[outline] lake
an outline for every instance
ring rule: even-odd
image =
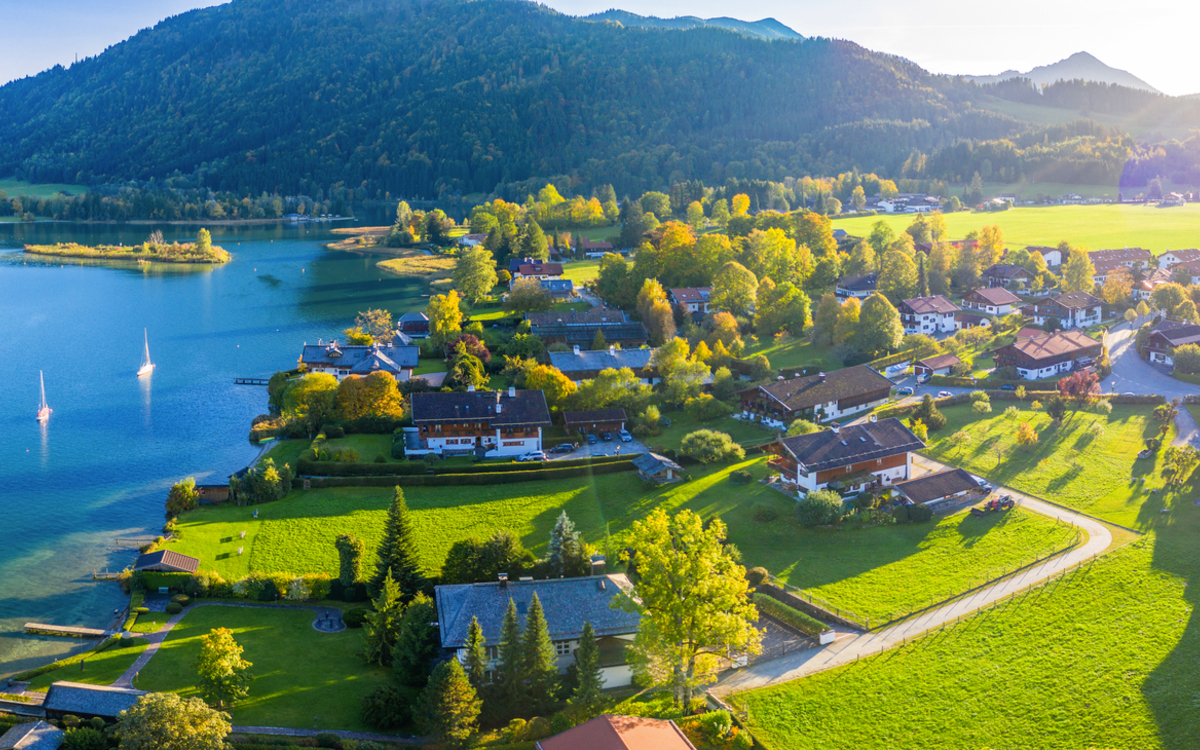
[[[25,636],[21,628],[26,621],[105,628],[127,600],[114,582],[92,582],[92,571],[119,571],[133,562],[137,550],[115,544],[119,536],[158,534],[164,521],[163,501],[171,484],[190,475],[203,483],[220,483],[259,454],[246,438],[251,418],[266,411],[266,388],[233,385],[235,376],[262,377],[295,366],[303,342],[336,336],[362,308],[386,307],[396,315],[420,303],[421,281],[388,277],[374,267],[377,257],[327,251],[331,225],[278,225],[212,228],[213,240],[233,254],[233,261],[218,268],[162,266],[143,271],[129,265],[53,263],[29,260],[20,250],[22,244],[73,241],[87,244],[140,242],[156,227],[170,240],[191,240],[197,227],[0,223],[0,320],[4,320],[5,378],[0,393],[0,678],[83,647],[77,640]],[[45,425],[36,423],[39,369],[44,372],[47,400],[54,412]],[[135,377],[142,355],[144,328],[156,368],[149,377]]]

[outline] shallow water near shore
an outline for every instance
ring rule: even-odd
[[[26,636],[21,628],[28,621],[104,628],[128,601],[114,582],[92,582],[92,572],[117,571],[132,563],[137,550],[115,544],[118,536],[155,535],[162,529],[164,496],[172,483],[190,475],[202,483],[220,483],[259,454],[246,438],[251,417],[266,411],[266,388],[233,385],[235,376],[263,377],[295,365],[302,343],[337,335],[361,308],[386,307],[401,313],[417,294],[421,281],[388,277],[373,267],[377,257],[327,251],[330,225],[213,227],[213,241],[233,254],[233,261],[220,267],[154,268],[32,261],[19,250],[24,243],[73,241],[90,244],[140,241],[156,227],[58,224],[0,225],[0,315],[4,363],[0,401],[0,678],[85,647],[79,640]],[[38,370],[44,370],[47,400],[54,413],[45,425],[37,424]],[[146,378],[134,376],[141,362],[143,327],[147,329],[155,372]],[[195,227],[161,226],[167,240],[190,240]]]

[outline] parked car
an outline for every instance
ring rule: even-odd
[[[546,454],[542,451],[534,451],[519,456],[515,459],[519,462],[542,461],[546,461]]]
[[[1016,391],[1016,386],[1009,384],[1005,384],[1000,386],[1000,390],[1005,391]]]
[[[938,398],[943,398],[950,397],[953,395],[948,391],[943,390],[938,393]]]
[[[1144,459],[1152,457],[1155,454],[1149,449],[1144,449],[1138,453],[1137,456],[1138,459]]]
[[[896,394],[902,396],[908,396],[914,394],[914,388],[907,386],[896,389]]]
[[[586,438],[588,445],[595,445],[599,442],[594,434],[588,433]]]
[[[551,451],[551,453],[560,454],[565,454],[573,452],[576,446],[572,443],[563,443],[554,447]]]
[[[627,430],[623,429],[619,433],[619,437],[621,441],[627,443],[633,441],[633,436]]]
[[[604,432],[601,439],[605,442],[611,442],[613,439],[613,435],[609,432]]]

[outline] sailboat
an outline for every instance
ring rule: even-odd
[[[150,374],[156,366],[151,362],[148,345],[148,334],[145,328],[144,330],[145,342],[145,350],[143,362],[140,368],[137,372],[137,376],[139,377]]]
[[[44,374],[39,370],[39,376],[41,387],[41,400],[39,409],[37,413],[37,422],[43,422],[47,421],[52,411],[48,406],[46,401],[44,383]]]

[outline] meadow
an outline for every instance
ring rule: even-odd
[[[1084,246],[1091,250],[1140,247],[1161,255],[1165,250],[1197,247],[1198,241],[1196,227],[1200,225],[1200,204],[1190,204],[1181,207],[1161,208],[1155,206],[1121,205],[1021,207],[999,212],[964,211],[944,215],[950,239],[960,239],[969,232],[990,225],[1000,226],[1008,247],[1053,246],[1064,240]],[[876,221],[883,221],[899,234],[914,220],[912,215],[877,216],[837,219],[833,225],[855,236],[867,237]]]
[[[1165,485],[1160,475],[1161,455],[1152,459],[1136,459],[1147,438],[1156,436],[1159,423],[1154,421],[1147,406],[1115,406],[1110,416],[1087,411],[1069,413],[1062,426],[1055,426],[1043,411],[1032,411],[1029,404],[995,401],[992,414],[981,420],[966,404],[943,409],[948,425],[929,436],[927,455],[1044,499],[1067,505],[1103,519],[1134,528],[1145,528],[1155,522],[1162,505],[1162,492],[1151,494]],[[1040,436],[1037,445],[1027,448],[1017,446],[1014,438],[1021,422],[1029,422]],[[948,438],[962,428],[972,439],[962,450],[950,444]],[[1017,418],[1009,420],[1002,413],[1008,406],[1018,406]],[[1100,425],[1100,434],[1092,434],[1092,424]],[[1167,441],[1175,435],[1173,426]]]
[[[361,698],[391,680],[387,669],[365,667],[358,656],[362,646],[362,629],[348,629],[332,634],[319,632],[312,627],[314,612],[299,610],[203,606],[191,611],[176,625],[153,658],[140,672],[135,686],[143,690],[176,692],[185,697],[198,695],[194,665],[200,651],[200,637],[217,627],[231,628],[235,639],[244,649],[243,657],[252,663],[248,698],[238,703],[231,712],[234,724],[245,725],[371,731],[360,719]]]
[[[73,195],[81,195],[87,192],[87,186],[57,183],[31,183],[13,178],[0,179],[0,191],[4,191],[10,197],[51,198],[64,192]]]
[[[743,354],[744,359],[750,359],[761,354],[766,356],[774,369],[807,366],[819,367],[827,371],[837,370],[843,367],[841,361],[834,356],[832,346],[812,342],[806,335],[797,337],[787,337],[777,342],[772,337],[748,342]],[[814,305],[820,295],[813,295]]]

